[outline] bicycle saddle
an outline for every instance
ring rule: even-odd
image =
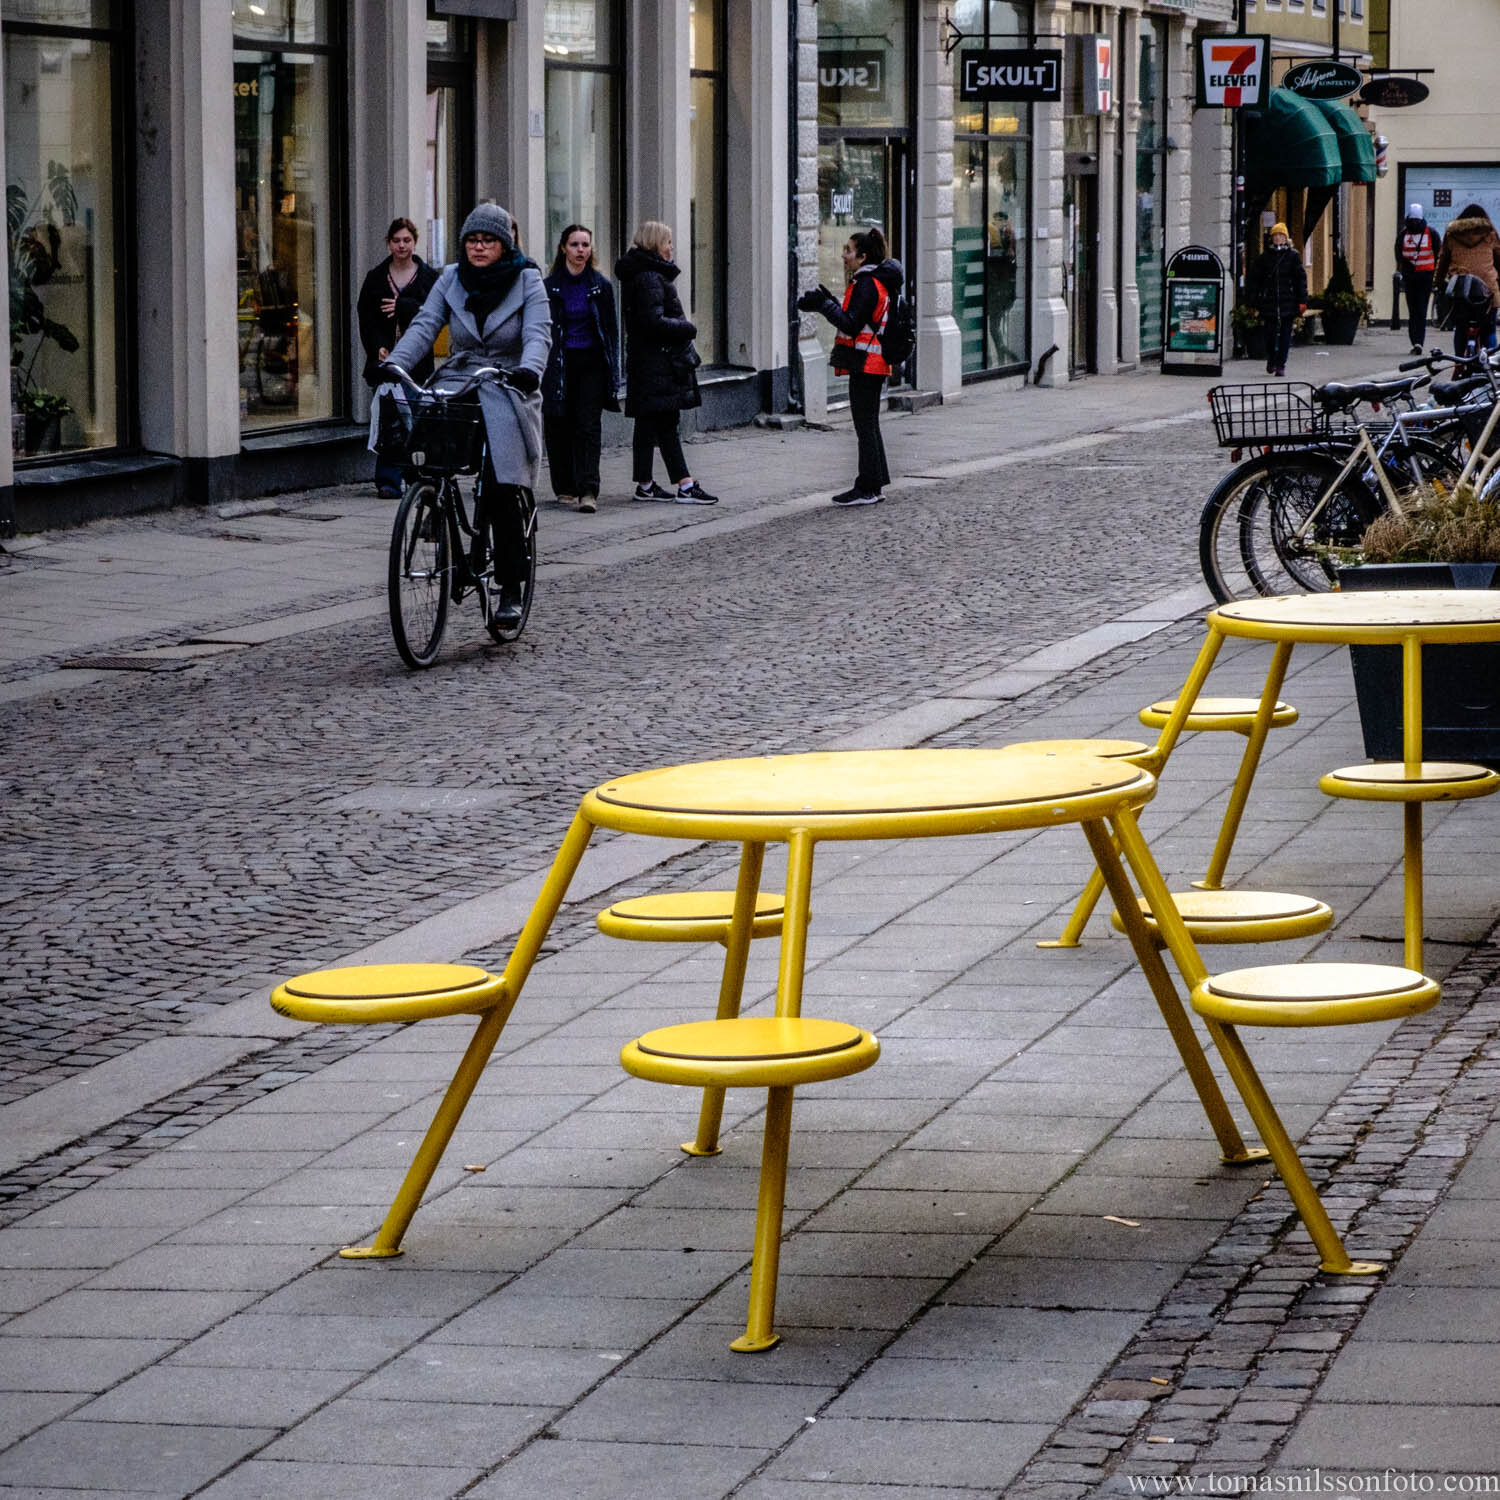
[[[1346,384],[1333,382],[1314,389],[1314,399],[1328,411],[1344,411],[1361,402],[1381,403],[1409,395],[1419,382],[1419,376],[1383,381],[1369,381]]]
[[[1481,374],[1477,374],[1446,382],[1434,382],[1430,388],[1430,392],[1437,404],[1443,406],[1454,406],[1465,400],[1468,395],[1489,385],[1488,376]]]

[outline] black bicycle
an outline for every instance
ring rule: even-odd
[[[389,555],[388,604],[395,646],[410,668],[429,667],[437,657],[451,603],[476,594],[488,634],[499,644],[517,640],[526,625],[534,592],[536,516],[534,496],[525,488],[506,486],[489,495],[485,482],[486,433],[477,392],[485,382],[506,383],[508,373],[495,366],[475,371],[459,385],[445,387],[441,370],[425,388],[396,365],[381,367],[395,376],[409,397],[404,405],[389,393],[382,395],[376,450],[387,460],[404,465],[411,476],[397,510]],[[472,511],[467,509],[456,477],[477,475]]]

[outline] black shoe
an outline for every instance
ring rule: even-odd
[[[682,504],[706,506],[718,503],[718,497],[709,493],[699,484],[695,482],[689,485],[679,486],[673,497],[677,503]]]
[[[671,500],[675,498],[674,492],[664,489],[653,481],[637,484],[632,496],[633,500]]]
[[[502,629],[513,628],[520,623],[522,616],[522,602],[517,592],[513,588],[497,585],[492,580],[490,584],[489,600],[491,623]]]
[[[1425,352],[1421,344],[1413,343],[1409,352],[1413,355],[1420,355]]]
[[[871,505],[881,502],[884,497],[877,491],[867,491],[856,487],[832,496],[832,503],[837,506],[844,507]]]
[[[402,491],[398,488],[387,484],[377,485],[376,493],[377,497],[385,499],[400,498]]]
[[[577,510],[581,513],[595,513],[597,509],[597,496],[590,493],[582,493],[577,498]]]

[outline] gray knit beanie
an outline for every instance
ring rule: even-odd
[[[515,236],[513,220],[507,210],[497,204],[487,202],[476,205],[464,221],[460,236],[461,241],[474,232],[495,235],[503,242],[507,250],[515,249]]]

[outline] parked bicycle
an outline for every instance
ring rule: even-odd
[[[446,625],[449,603],[476,594],[487,633],[498,643],[515,641],[524,629],[534,593],[536,516],[534,499],[527,490],[506,486],[493,496],[484,492],[485,429],[477,392],[486,381],[506,382],[507,372],[494,366],[477,370],[458,386],[445,388],[440,370],[425,388],[398,366],[383,365],[408,394],[405,404],[389,393],[383,394],[377,447],[382,457],[405,467],[411,476],[396,512],[388,565],[388,602],[394,642],[403,660],[412,668],[428,667],[436,658]],[[477,475],[472,508],[467,510],[457,479],[461,475]],[[521,557],[508,556],[503,538],[521,537]],[[505,506],[520,507],[518,516],[504,513]]]
[[[1315,387],[1298,383],[1217,387],[1209,393],[1219,445],[1254,452],[1223,479],[1210,496],[1200,517],[1200,563],[1205,580],[1218,603],[1252,595],[1324,590],[1334,585],[1338,554],[1357,545],[1369,523],[1387,509],[1401,510],[1400,493],[1423,488],[1444,492],[1471,474],[1494,428],[1493,414],[1500,412],[1492,375],[1485,361],[1469,361],[1473,374],[1455,381],[1433,384],[1431,375],[1451,358],[1436,354],[1403,364],[1403,371],[1426,366],[1428,376]],[[1389,418],[1356,422],[1352,413],[1362,404],[1393,409]],[[1415,392],[1430,384],[1433,404],[1417,406]]]

